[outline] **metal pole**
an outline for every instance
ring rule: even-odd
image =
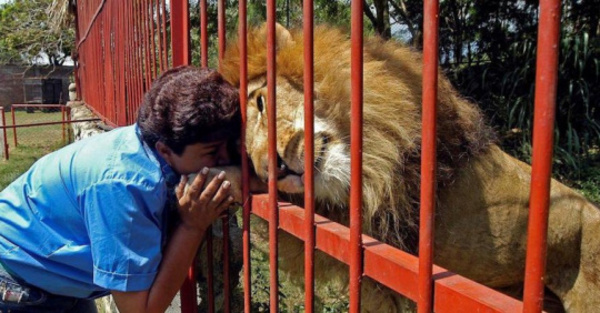
[[[15,105],[12,105],[11,108],[11,115],[12,119],[13,133],[14,145],[15,149],[18,145],[17,134],[16,126]],[[6,140],[5,143],[7,143]]]
[[[207,281],[208,289],[207,293],[208,299],[208,313],[214,313],[215,311],[214,283],[214,276],[213,253],[213,233],[212,229],[213,229],[212,225],[208,227],[206,233],[207,255]]]
[[[190,56],[189,43],[190,39],[189,30],[189,5],[188,1],[180,0],[171,0],[171,41],[173,65],[174,67],[186,64],[190,64]]]
[[[314,99],[313,91],[314,87],[314,6],[313,1],[304,1],[303,6],[304,60],[304,93],[305,149],[304,159],[305,167],[305,175],[304,179],[305,191],[305,265],[305,313],[311,313],[314,311],[314,266],[315,234],[314,213],[315,209],[314,190]],[[288,11],[288,23],[289,21],[289,9]]]
[[[243,249],[244,279],[243,283],[244,287],[244,313],[250,313],[251,307],[251,276],[250,241],[250,211],[249,178],[249,162],[245,145],[241,144],[242,166],[242,176],[243,220],[242,224],[243,238]],[[240,62],[240,88],[239,90],[242,121],[241,134],[241,142],[244,143],[246,136],[245,134],[247,122],[247,87],[248,83],[247,72],[247,5],[246,0],[239,0],[239,32]]]
[[[270,312],[274,313],[278,312],[278,243],[277,232],[279,225],[279,216],[277,198],[277,159],[276,138],[277,134],[276,129],[276,29],[275,25],[276,19],[276,0],[268,0],[267,3],[267,90],[268,120],[268,177],[269,205],[270,212],[269,227],[270,277]]]
[[[163,52],[164,54],[165,69],[169,69],[169,44],[167,38],[167,34],[166,17],[167,13],[166,6],[166,0],[160,0],[162,8],[163,13],[161,18],[162,28],[163,29],[162,36],[164,44]]]
[[[363,123],[363,1],[357,0],[353,0],[351,7],[351,174],[350,197],[350,297],[350,313],[360,313],[361,289],[363,269],[362,219],[362,159],[363,137],[362,139]]]
[[[9,156],[7,138],[6,123],[4,107],[0,106],[0,111],[1,119],[2,125],[1,123],[3,135],[3,140],[2,144],[4,152],[4,159],[7,160],[9,159]]]
[[[201,40],[201,65],[204,69],[208,67],[208,43],[207,12],[207,0],[200,0],[200,18],[201,26],[200,24]]]
[[[71,107],[67,107],[67,122],[69,126],[68,133],[68,139],[69,143],[73,142],[74,138],[73,139],[73,134],[71,120]]]
[[[190,64],[189,35],[189,2],[186,0],[171,0],[171,40],[173,67]],[[189,270],[188,276],[184,282],[181,289],[181,298],[182,312],[197,312],[196,293],[195,269],[192,265]]]
[[[149,0],[148,4],[149,8],[150,38],[151,40],[150,44],[151,54],[151,60],[152,64],[151,65],[152,75],[153,81],[157,77],[158,73],[157,63],[158,59],[156,55],[156,51],[157,45],[155,37],[156,34],[154,14],[154,0]]]
[[[219,0],[218,3],[218,54],[219,64],[221,66],[224,55],[226,49],[226,45],[225,12],[226,9],[224,0]]]
[[[530,198],[526,266],[524,289],[524,312],[539,312],[543,309],[544,289],[544,276],[546,267],[547,237],[549,206],[554,133],[554,124],[556,105],[556,95],[560,24],[560,0],[541,0],[540,5],[540,12],[538,34],[535,94],[532,173]]]
[[[420,221],[419,236],[419,275],[418,286],[419,294],[418,313],[428,313],[433,311],[433,287],[432,274],[433,254],[434,220],[436,185],[436,131],[438,72],[438,22],[439,0],[425,0],[424,5],[424,44],[423,67],[423,85],[422,142],[421,165]]]
[[[223,309],[225,313],[230,313],[230,264],[229,229],[229,220],[230,216],[227,211],[222,219],[223,237],[223,279],[224,307]],[[224,0],[218,0],[218,39],[219,45],[218,49],[219,59],[219,66],[221,65],[224,57],[226,46],[226,17],[225,12],[226,8],[226,4]]]
[[[64,107],[65,106],[61,107],[61,117],[62,125],[61,123],[62,133],[62,138],[64,144],[66,140],[66,132],[65,123],[66,119]]]

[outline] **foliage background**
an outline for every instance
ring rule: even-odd
[[[52,65],[62,65],[70,54],[74,46],[74,37],[75,31],[73,27],[53,27],[52,21],[49,17],[53,9],[56,11],[53,0],[12,0],[0,5],[0,64],[8,64],[31,65],[37,63],[44,63]]]

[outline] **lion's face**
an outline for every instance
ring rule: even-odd
[[[304,159],[305,151],[304,98],[302,86],[297,86],[283,77],[278,77],[276,90],[277,96],[277,165],[278,189],[283,192],[291,194],[304,193]],[[314,162],[315,186],[316,198],[333,201],[346,201],[346,197],[349,186],[349,173],[350,163],[347,127],[342,119],[338,118],[319,108],[319,101],[315,100],[314,141]],[[267,106],[268,102],[266,80],[263,76],[248,83],[248,101],[247,116],[246,145],[257,175],[266,182],[268,177],[268,139]]]
[[[403,246],[407,238],[416,233],[420,175],[421,110],[422,73],[420,53],[392,42],[384,42],[377,38],[367,38],[364,45],[362,182],[364,230],[398,246]],[[320,213],[332,219],[332,215],[339,215],[338,223],[347,220],[350,173],[351,41],[345,33],[324,26],[314,29],[314,94],[314,149],[315,195]],[[304,163],[305,145],[303,75],[304,71],[302,34],[277,26],[277,83],[276,90],[277,102],[276,115],[278,167],[277,186],[282,193],[296,195],[304,192]],[[460,98],[447,80],[440,75],[438,113],[438,186],[452,182],[454,171],[487,148],[493,136],[476,107]],[[249,30],[247,38],[248,102],[245,144],[256,173],[266,182],[268,177],[267,73],[266,27]],[[232,85],[240,85],[240,48],[234,40],[228,48],[219,70]],[[301,205],[301,197],[293,196],[286,199]]]

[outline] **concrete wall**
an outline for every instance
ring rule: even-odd
[[[73,66],[39,66],[27,67],[15,65],[0,65],[0,106],[7,108],[14,103],[24,103],[25,97],[23,84],[25,78],[32,78],[36,77],[49,78],[55,78],[62,79],[62,88],[61,103],[65,104],[69,99],[68,91],[69,79],[73,71]]]

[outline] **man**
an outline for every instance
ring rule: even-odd
[[[190,67],[178,67],[161,74],[147,94],[139,110],[137,124],[121,128],[74,143],[40,159],[25,173],[0,193],[0,312],[95,312],[94,298],[112,293],[120,312],[164,312],[179,289],[207,228],[233,201],[230,191],[231,184],[222,173],[207,181],[208,168],[229,163],[227,144],[239,134],[239,112],[238,91],[230,85],[215,71]],[[179,221],[167,237],[169,203],[176,203]],[[185,190],[187,174],[199,173]]]

